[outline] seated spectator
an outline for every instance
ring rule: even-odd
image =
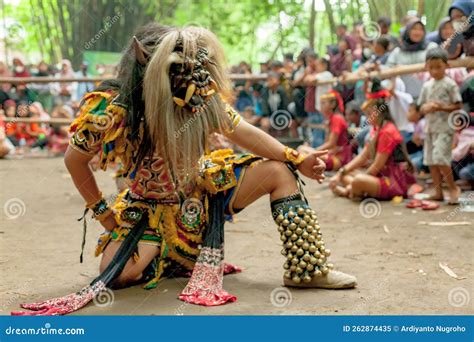
[[[326,170],[330,171],[334,170],[335,171],[349,162],[352,158],[352,149],[349,143],[348,129],[348,125],[341,113],[343,110],[343,102],[340,94],[332,90],[321,96],[321,111],[327,121],[328,138],[322,145],[318,146],[316,150],[328,150],[328,155],[326,161]],[[299,151],[308,154],[314,152],[314,149],[308,146],[300,146]]]
[[[365,145],[367,137],[371,127],[367,121],[366,117],[361,110],[359,104],[354,100],[349,102],[345,106],[345,117],[348,124],[348,130],[350,139],[350,143],[352,147],[354,152],[360,153]]]
[[[3,119],[4,119],[4,110],[0,108],[0,159],[5,157],[6,156],[15,149],[13,145],[9,140],[6,134],[6,124]]]
[[[408,188],[416,182],[413,172],[414,168],[406,152],[402,137],[393,122],[387,105],[385,101],[386,95],[382,90],[379,81],[373,80],[372,90],[362,108],[366,111],[368,120],[373,126],[370,135],[370,141],[365,145],[364,150],[336,173],[330,180],[330,189],[338,196],[353,198],[358,197],[370,197],[380,199],[390,199],[396,196],[407,196]],[[363,169],[369,161],[369,165],[365,172]]]
[[[19,146],[19,143],[16,138],[17,126],[15,122],[7,122],[6,125],[5,131],[8,139],[11,141],[14,146]],[[10,99],[10,100],[5,101],[4,106],[5,117],[8,118],[15,118],[16,116],[16,110],[17,106],[15,101]]]
[[[69,144],[70,135],[69,132],[69,124],[55,124],[51,124],[51,130],[48,141],[48,145],[53,155],[59,155],[64,154]],[[73,111],[70,107],[65,105],[57,107],[53,110],[51,114],[51,118],[64,119],[73,119]]]
[[[474,118],[471,116],[470,125],[464,129],[455,137],[455,147],[452,152],[452,166],[454,177],[470,184],[471,190],[474,185]]]
[[[316,102],[317,90],[316,83],[318,75],[319,66],[317,54],[314,51],[306,52],[306,67],[302,82],[305,86],[305,102],[304,109],[308,116],[305,123],[311,124],[312,130],[312,138],[311,147],[317,147],[324,143],[325,137],[324,125],[323,124],[324,118],[316,106]],[[306,127],[309,126],[305,124]]]
[[[280,83],[280,75],[273,72],[269,72],[267,78],[267,85],[262,94],[262,113],[263,117],[261,120],[261,128],[269,133],[271,129],[279,130],[288,127],[280,127],[280,123],[277,117],[281,115],[287,117],[284,119],[291,119],[290,114],[288,111],[288,106],[289,102],[286,93]],[[296,126],[294,126],[294,132],[296,132]],[[290,120],[288,121],[292,122],[294,121]]]
[[[292,98],[294,102],[295,110],[295,116],[299,126],[300,126],[307,116],[307,112],[305,110],[305,94],[306,92],[303,80],[305,76],[306,62],[306,54],[307,50],[304,48],[298,56],[295,64],[294,65],[294,70],[291,76],[290,80],[290,84],[293,89],[292,92]],[[303,131],[303,136],[306,137],[304,129]]]
[[[49,125],[44,123],[32,123],[26,126],[26,131],[28,135],[27,140],[28,145],[32,148],[38,147],[44,149],[48,142],[49,129]],[[28,117],[36,119],[45,120],[50,120],[49,114],[45,112],[42,106],[39,102],[35,102],[28,106],[29,114],[28,112]]]
[[[9,98],[8,93],[11,91],[12,85],[11,83],[5,83],[1,83],[0,91],[4,92],[6,97],[2,98],[0,94],[0,105],[6,100]],[[7,66],[4,62],[0,61],[0,77],[12,77],[12,75]]]
[[[76,86],[76,93],[71,97],[75,101],[80,101],[86,93],[93,91],[95,87],[93,82],[78,82]],[[79,67],[79,70],[75,73],[76,77],[81,78],[86,78],[91,77],[91,76],[88,71],[89,66],[87,62],[83,61]]]
[[[74,82],[59,82],[54,85],[54,91],[56,96],[55,99],[55,105],[61,105],[70,102],[73,95],[76,91],[77,84]],[[61,72],[56,75],[57,78],[75,78],[75,74],[70,61],[65,58],[62,62]]]
[[[30,89],[36,92],[37,96],[37,100],[41,103],[46,110],[51,111],[53,107],[53,99],[51,91],[51,83],[30,83],[29,86]],[[38,64],[38,71],[33,76],[40,77],[49,77],[53,75],[50,73],[48,64],[43,61]]]
[[[460,91],[463,102],[464,110],[468,113],[474,113],[474,68],[468,68],[468,73],[465,78],[460,88]]]

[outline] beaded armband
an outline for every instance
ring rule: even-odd
[[[99,221],[103,221],[105,219],[114,212],[112,210],[109,206],[105,198],[102,197],[102,198],[95,202],[90,204],[87,204],[86,207],[87,208],[92,210],[92,218],[93,218]]]
[[[290,163],[296,170],[303,161],[305,157],[304,156],[304,155],[297,151],[287,146],[286,145],[284,152],[285,157],[286,161],[284,162]]]

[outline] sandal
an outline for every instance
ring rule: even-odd
[[[432,201],[422,201],[422,205],[421,206],[422,210],[435,210],[439,208],[440,206],[440,204]]]
[[[409,209],[415,208],[422,207],[422,201],[418,199],[413,199],[406,204],[406,208],[411,208]]]

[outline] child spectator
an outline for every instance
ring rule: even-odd
[[[423,166],[423,147],[425,135],[424,131],[425,123],[425,119],[419,110],[421,108],[413,101],[409,106],[407,116],[408,121],[414,124],[414,130],[413,134],[411,138],[406,144],[408,153],[413,164],[417,170],[422,170]]]
[[[50,148],[53,155],[59,155],[64,154],[69,144],[69,124],[51,124],[51,132],[48,141],[48,145]],[[73,113],[72,109],[68,106],[60,106],[55,108],[51,114],[51,118],[64,119],[70,119],[73,117]]]
[[[7,137],[6,134],[6,125],[4,121],[4,110],[0,108],[0,158],[3,158],[9,154],[14,148],[14,147]]]
[[[319,89],[317,89],[316,84],[318,77],[318,73],[321,72],[323,77],[328,74],[322,69],[324,68],[319,61],[317,55],[314,51],[306,53],[306,63],[307,65],[303,81],[306,87],[305,104],[305,110],[308,114],[307,123],[311,124],[312,132],[312,147],[317,147],[323,144],[325,139],[325,134],[323,122],[325,117],[318,111],[319,102],[316,101]]]
[[[17,141],[16,137],[17,127],[17,123],[13,122],[6,123],[5,130],[5,131],[7,138],[11,141],[14,146],[19,146],[19,141]],[[5,117],[8,118],[15,118],[16,116],[16,106],[17,108],[15,101],[10,99],[10,100],[5,101],[4,105]]]
[[[389,47],[390,43],[387,37],[383,36],[381,36],[374,42],[373,47],[374,54],[370,60],[372,63],[385,64],[387,61],[389,54]]]
[[[349,102],[345,106],[345,118],[349,125],[348,130],[349,135],[350,139],[350,143],[354,151],[361,152],[366,143],[366,139],[371,128],[368,122],[366,117],[361,110],[359,104],[354,100]]]
[[[288,107],[289,102],[285,91],[280,83],[280,75],[274,72],[269,72],[267,78],[267,86],[263,92],[262,97],[262,113],[263,117],[261,121],[261,126],[264,131],[269,132],[271,128],[281,129],[278,118],[274,117],[280,114],[287,116],[289,116]],[[295,125],[294,131],[296,131],[296,127]]]
[[[440,201],[444,200],[442,189],[442,178],[447,183],[450,197],[449,204],[457,204],[460,193],[459,187],[455,184],[452,170],[451,169],[451,153],[453,140],[454,130],[449,121],[450,119],[449,114],[462,108],[462,101],[459,89],[454,81],[445,75],[447,66],[448,56],[446,51],[440,48],[433,48],[426,53],[426,67],[432,79],[425,83],[421,91],[419,100],[420,110],[426,119],[426,135],[424,143],[424,163],[429,166],[430,171],[435,188],[435,193],[432,199]]]
[[[326,170],[331,171],[336,171],[349,162],[352,158],[352,149],[349,143],[348,126],[341,112],[343,112],[343,102],[340,94],[333,90],[330,90],[329,92],[321,96],[321,111],[328,123],[327,126],[329,135],[327,141],[318,147],[317,150],[329,150],[326,162]],[[299,150],[304,153],[310,153],[315,152],[313,148],[306,146],[301,146]]]
[[[453,161],[452,162],[452,166],[454,173],[455,179],[459,179],[470,183],[471,189],[474,184],[474,121],[471,116],[471,124],[466,128],[462,130],[456,138],[456,146],[452,152]]]

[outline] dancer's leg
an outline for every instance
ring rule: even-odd
[[[270,194],[270,201],[297,193],[297,185],[295,177],[284,163],[276,161],[268,160],[247,169],[241,184],[234,194],[233,205],[234,209],[245,208],[263,195]]]
[[[279,226],[278,230],[284,243],[284,248],[282,252],[286,256],[284,284],[288,286],[334,288],[350,288],[356,285],[355,277],[336,271],[330,271],[330,265],[326,261],[331,252],[325,247],[317,218],[315,214],[299,196],[295,177],[285,164],[277,161],[266,161],[246,170],[240,186],[235,192],[231,201],[234,210],[244,208],[263,195],[270,194],[273,217]]]
[[[141,278],[144,270],[149,264],[158,254],[160,250],[155,246],[147,245],[139,243],[138,246],[139,259],[137,262],[131,258],[129,259],[120,275],[114,282],[114,286],[119,287],[124,287],[132,284]],[[100,265],[100,272],[102,272],[109,264],[120,247],[121,242],[117,241],[111,241],[107,246],[103,253],[102,259]]]

